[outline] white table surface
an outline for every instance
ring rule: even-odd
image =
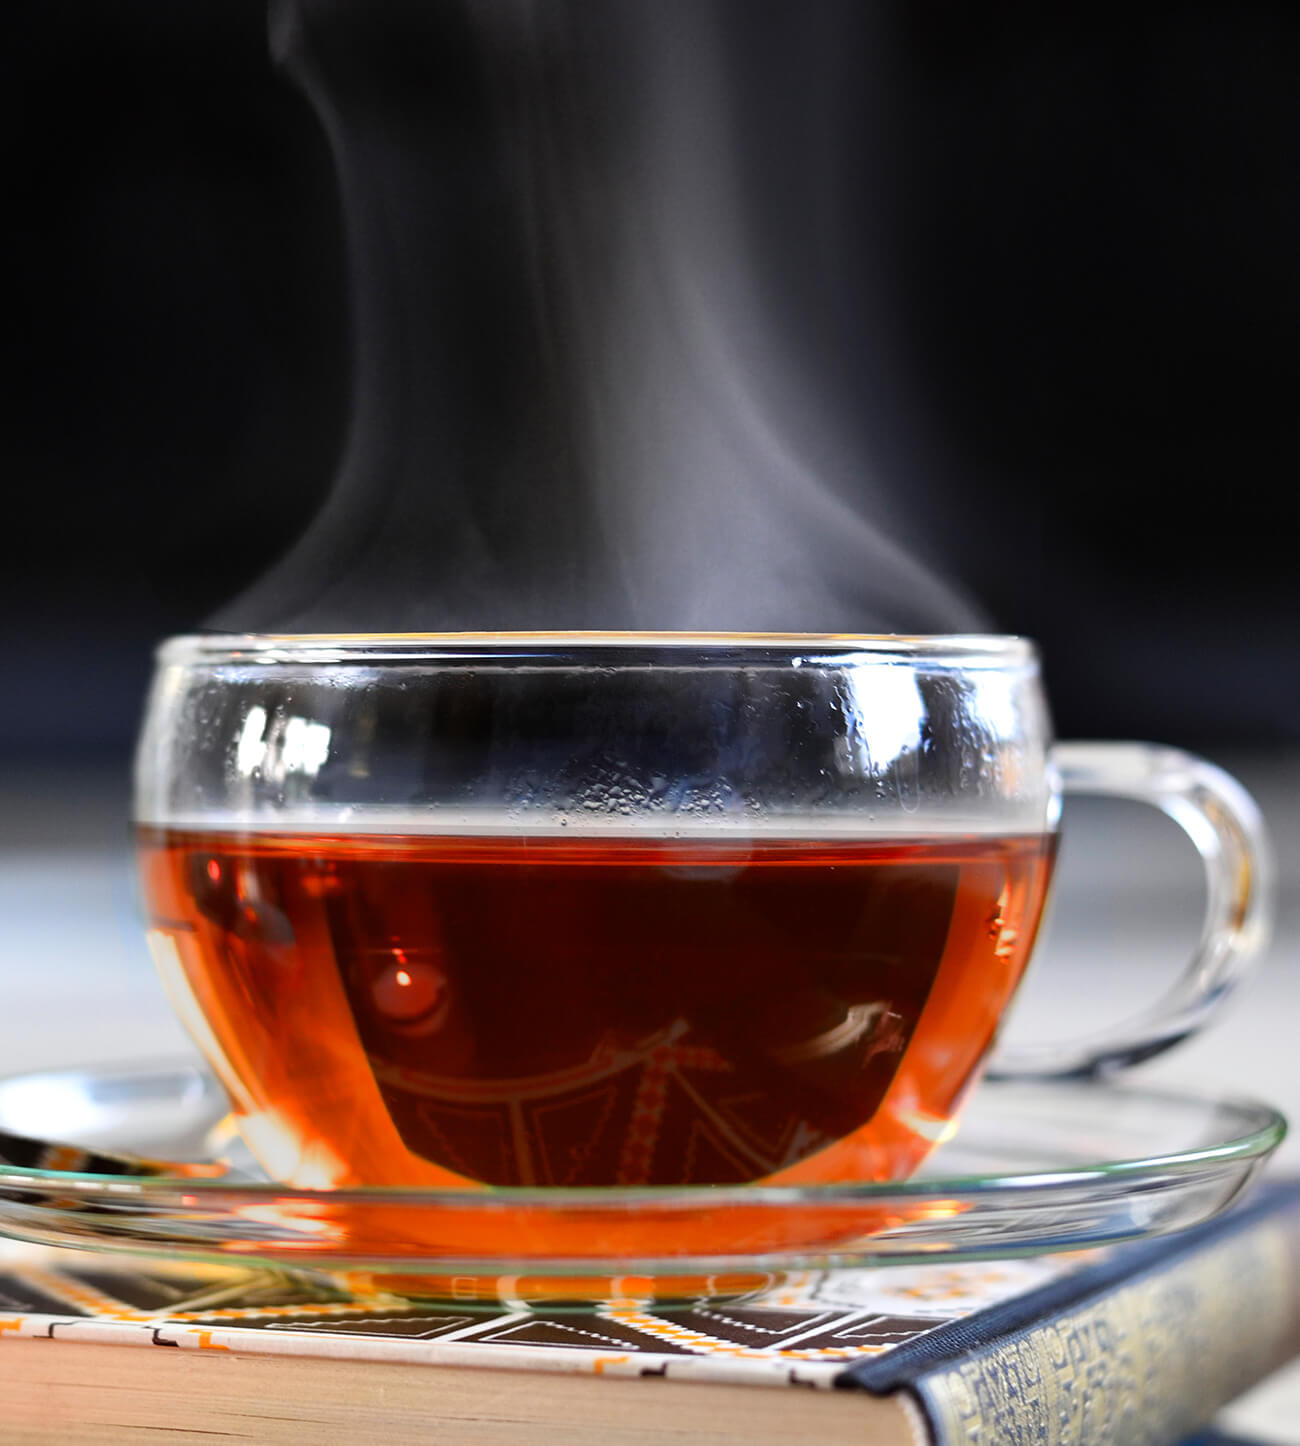
[[[170,1014],[146,952],[128,842],[125,772],[66,768],[0,769],[0,1074],[193,1053],[189,1040]],[[1191,848],[1168,819],[1134,805],[1084,802],[1069,806],[1054,901],[1030,979],[1022,993],[1007,1038],[1043,1038],[1115,1019],[1155,998],[1176,972],[1197,937],[1202,908],[1199,869]],[[1274,941],[1257,974],[1208,1033],[1140,1069],[1141,1078],[1212,1092],[1256,1095],[1274,1103],[1299,1124],[1278,1155],[1277,1168],[1300,1172],[1300,847],[1300,754],[1220,757],[1254,792],[1273,833],[1279,865],[1279,912]],[[1217,1424],[1226,1434],[1300,1446],[1300,1368],[1297,1363],[1225,1411]]]

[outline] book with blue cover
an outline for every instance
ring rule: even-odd
[[[490,1398],[519,1432],[559,1417],[576,1422],[577,1400],[593,1410],[632,1399],[601,1384],[622,1379],[657,1383],[650,1404],[663,1407],[683,1440],[691,1440],[698,1412],[721,1397],[736,1429],[755,1442],[764,1430],[824,1431],[854,1412],[853,1440],[881,1443],[1153,1446],[1179,1440],[1300,1349],[1300,1182],[1264,1184],[1249,1201],[1208,1226],[1140,1244],[1017,1260],[801,1273],[739,1298],[702,1297],[669,1305],[630,1299],[578,1310],[504,1295],[500,1306],[415,1299],[362,1276],[344,1279],[11,1246],[0,1260],[0,1376],[9,1404],[7,1439],[39,1439],[57,1399],[98,1373],[156,1383],[149,1352],[73,1349],[118,1346],[180,1347],[193,1372],[209,1360],[300,1362],[275,1388],[290,1399],[295,1381],[322,1410],[311,1371],[326,1371],[335,1387],[348,1379],[408,1383],[422,1427],[447,1432],[445,1384]],[[346,1394],[328,1418],[339,1431],[364,1429],[349,1417]],[[594,1439],[620,1441],[618,1421],[609,1419]],[[166,1409],[155,1389],[141,1396],[153,1416]],[[135,1426],[157,1430],[166,1424],[142,1418]],[[807,1387],[799,1392],[738,1388]]]

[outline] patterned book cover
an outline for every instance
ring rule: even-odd
[[[1035,1290],[1097,1260],[1097,1251],[1018,1261],[799,1274],[740,1298],[695,1300],[663,1307],[632,1298],[582,1310],[508,1299],[492,1310],[478,1303],[430,1302],[321,1277],[151,1261],[13,1246],[0,1253],[0,1347],[6,1335],[253,1352],[335,1356],[427,1363],[832,1387],[847,1363],[884,1354],[995,1304]]]
[[[1150,1446],[1176,1441],[1300,1349],[1300,1182],[1269,1184],[1217,1222],[1159,1240],[1037,1259],[806,1273],[734,1299],[708,1295],[669,1306],[629,1298],[582,1310],[507,1296],[499,1306],[423,1301],[369,1283],[9,1245],[0,1252],[0,1364],[6,1339],[29,1337],[190,1349],[705,1381],[908,1393],[935,1443]]]

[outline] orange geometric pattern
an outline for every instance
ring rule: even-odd
[[[340,1282],[270,1270],[225,1268],[157,1261],[134,1266],[103,1256],[35,1252],[0,1271],[0,1299],[20,1309],[0,1319],[0,1341],[14,1335],[180,1346],[193,1349],[377,1358],[433,1364],[441,1362],[521,1369],[536,1367],[613,1375],[666,1374],[718,1380],[763,1379],[829,1387],[847,1361],[876,1356],[961,1316],[1078,1267],[1094,1256],[1016,1262],[1014,1266],[951,1265],[891,1271],[807,1272],[741,1296],[713,1293],[730,1279],[700,1278],[700,1296],[663,1307],[625,1293],[618,1302],[558,1311],[517,1298],[507,1303],[423,1300],[375,1289],[345,1289]]]
[[[669,1076],[681,1068],[703,1071],[727,1071],[731,1066],[717,1051],[709,1047],[685,1046],[673,1042],[659,1045],[652,1050],[640,1076],[617,1176],[618,1183],[624,1185],[642,1184],[651,1178],[655,1146],[658,1142],[667,1100]]]

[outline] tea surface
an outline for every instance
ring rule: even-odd
[[[1024,968],[1050,873],[1052,839],[1038,836],[843,841],[198,833],[142,829],[138,836],[155,953],[176,1005],[231,1091],[248,1141],[274,1176],[297,1183],[634,1185],[893,1177],[908,1173],[945,1133]]]

